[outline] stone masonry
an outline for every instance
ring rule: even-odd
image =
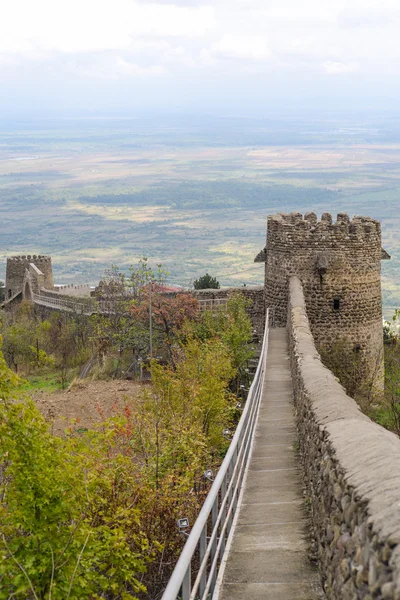
[[[311,511],[316,549],[325,592],[328,600],[364,600],[383,599],[400,600],[400,441],[398,437],[373,422],[361,412],[355,401],[349,397],[333,374],[322,364],[313,339],[302,285],[298,277],[290,279],[288,326],[296,416],[306,491]]]
[[[260,262],[265,262],[265,305],[272,309],[276,326],[282,326],[286,323],[289,294],[289,280],[292,275],[297,275],[303,285],[308,317],[317,348],[329,352],[339,343],[344,353],[343,363],[354,364],[354,352],[360,362],[361,376],[376,381],[377,388],[382,388],[383,350],[381,285],[381,259],[389,256],[382,251],[380,223],[368,217],[354,217],[351,221],[347,214],[338,214],[335,224],[330,214],[324,213],[318,222],[315,213],[307,213],[304,217],[298,213],[272,215],[268,217],[267,242],[266,247],[255,259]]]
[[[5,285],[6,301],[21,292],[24,297],[33,291],[37,294],[41,286],[52,290],[54,286],[51,257],[42,255],[22,255],[20,256],[14,256],[7,259],[6,270],[6,283]]]

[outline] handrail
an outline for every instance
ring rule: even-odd
[[[204,311],[205,310],[221,310],[225,308],[227,304],[227,298],[219,298],[215,299],[198,299],[198,303],[200,312]]]
[[[95,312],[93,305],[76,302],[72,300],[68,300],[64,298],[56,298],[32,293],[32,301],[37,304],[49,307],[56,307],[65,310],[89,315]]]
[[[262,349],[257,369],[249,391],[246,404],[227,453],[190,533],[162,597],[162,600],[205,600],[211,597],[215,587],[217,576],[238,503],[240,491],[248,460],[263,389],[263,384],[268,346],[269,322],[269,310],[267,310]],[[207,530],[211,519],[211,531]],[[192,577],[196,578],[192,586]]]

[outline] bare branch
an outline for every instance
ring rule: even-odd
[[[79,565],[81,559],[86,546],[90,536],[90,531],[87,536],[78,558],[71,580],[66,600],[69,600],[72,589],[73,582]]]
[[[2,533],[2,538],[5,545],[11,557],[20,569],[26,578],[32,591],[35,600],[39,600],[39,599],[35,591],[31,580],[29,576],[24,568],[16,558],[14,554],[11,550],[8,545],[5,537]]]

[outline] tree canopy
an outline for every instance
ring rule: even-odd
[[[206,274],[195,280],[193,286],[194,284],[194,289],[198,290],[207,289],[219,289],[220,285],[216,278],[206,273]]]
[[[229,445],[224,430],[233,430],[240,415],[237,406],[236,381],[250,355],[251,327],[244,298],[240,294],[229,297],[226,309],[215,314],[208,311],[198,313],[196,300],[190,295],[165,296],[154,289],[152,297],[153,323],[162,343],[169,345],[172,360],[165,364],[151,360],[152,386],[144,386],[138,396],[127,398],[123,408],[115,410],[114,416],[91,430],[81,429],[72,424],[61,437],[54,436],[35,404],[18,390],[20,379],[7,366],[0,349],[0,550],[0,600],[18,596],[22,600],[90,600],[103,597],[109,600],[158,599],[164,588],[185,540],[177,529],[176,522],[183,514],[193,524],[209,487],[203,476],[206,468],[217,469]],[[55,360],[62,362],[62,346],[72,347],[74,356],[81,354],[83,341],[77,334],[86,323],[61,319],[59,314],[47,321],[28,321],[30,307],[20,306],[19,317],[42,346],[41,336],[49,335],[53,341]],[[150,283],[130,305],[130,313],[138,321],[148,321],[149,297]],[[27,358],[19,351],[25,338],[12,322],[12,335],[8,341],[9,351],[14,343],[16,361],[36,361],[35,346]]]

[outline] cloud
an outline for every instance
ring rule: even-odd
[[[15,0],[6,3],[7,8],[3,8],[0,23],[0,54],[15,54],[24,56],[41,55],[50,55],[55,52],[69,53],[129,49],[133,39],[139,37],[178,37],[191,39],[204,35],[214,22],[214,13],[211,7],[164,5],[149,3],[142,4],[133,0],[116,0],[112,2],[101,0],[34,0]]]
[[[209,57],[213,59],[223,59],[253,61],[263,61],[269,58],[271,54],[264,38],[260,36],[247,36],[226,34],[219,40],[215,42],[207,49],[203,53],[203,57]]]
[[[323,63],[323,68],[326,73],[330,75],[338,75],[348,73],[352,73],[356,72],[360,70],[360,65],[356,62],[349,62],[347,63],[331,61],[327,61]]]
[[[191,6],[211,6],[216,3],[211,0],[144,0],[146,3],[163,5],[167,5],[186,6],[184,7]]]
[[[195,62],[191,54],[183,44],[173,44],[167,40],[140,38],[133,40],[130,46],[130,51],[138,58],[145,59],[151,58],[164,63],[174,63],[189,66],[195,66]]]
[[[298,90],[303,86],[309,96],[326,92],[328,79],[335,88],[348,93],[348,74],[362,72],[363,77],[354,78],[362,91],[377,89],[375,81],[382,80],[389,86],[396,87],[400,52],[398,37],[400,10],[399,0],[101,0],[3,0],[0,15],[0,73],[3,98],[12,97],[8,89],[26,90],[21,95],[36,94],[35,81],[41,80],[42,96],[46,99],[46,82],[51,89],[55,75],[76,96],[85,88],[89,104],[95,96],[95,79],[112,93],[113,87],[106,82],[119,80],[122,89],[131,85],[145,106],[156,98],[161,105],[168,87],[171,98],[190,103],[191,96],[200,103],[202,98],[215,97],[218,88],[222,105],[241,94],[243,89],[267,90],[267,96],[280,90],[285,98],[289,89]],[[149,80],[145,85],[135,85],[136,80]],[[90,79],[90,85],[85,86],[84,78]]]
[[[84,57],[78,57],[74,60],[70,59],[67,62],[69,71],[72,71],[82,77],[87,77],[101,79],[109,79],[111,80],[141,78],[141,79],[166,77],[170,74],[167,69],[161,65],[155,65],[141,66],[121,56],[114,56],[106,54],[104,55],[88,55]]]
[[[364,27],[381,28],[379,27],[391,26],[400,19],[400,8],[397,0],[366,0],[352,0],[339,12],[338,19],[339,25],[356,28]]]
[[[168,72],[163,66],[157,65],[152,65],[147,67],[143,67],[134,63],[132,63],[120,57],[117,57],[114,63],[113,71],[119,76],[128,77],[137,77],[141,78],[156,77],[163,77],[168,76]]]

